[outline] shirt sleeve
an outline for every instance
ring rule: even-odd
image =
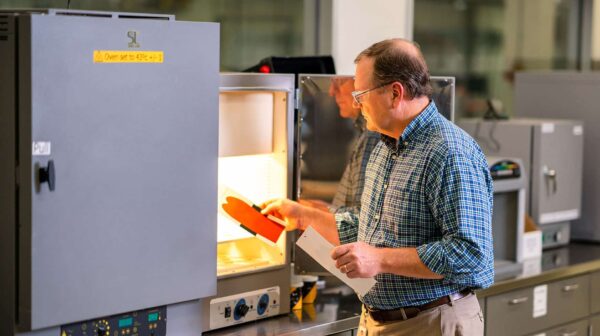
[[[358,238],[359,216],[359,207],[340,207],[334,214],[338,231],[340,242],[341,244],[345,244],[349,243],[356,242]]]
[[[417,251],[421,260],[431,271],[444,276],[443,282],[461,284],[467,287],[488,287],[493,281],[493,249],[491,227],[493,192],[492,181],[482,155],[467,155],[463,153],[450,153],[438,164],[432,164],[432,171],[427,174],[427,199],[436,224],[442,234],[441,240],[431,242],[417,247]]]

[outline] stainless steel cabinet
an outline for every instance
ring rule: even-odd
[[[596,335],[600,335],[600,315],[597,315],[590,318],[590,331],[589,335],[592,336]]]
[[[591,314],[600,313],[600,272],[595,272],[590,275],[591,279],[591,308]],[[596,333],[600,334],[600,328]]]
[[[588,320],[581,320],[581,321],[570,323],[566,325],[554,328],[540,333],[536,333],[531,336],[534,336],[542,335],[547,336],[584,336],[588,335]]]
[[[598,199],[600,195],[600,182],[598,166],[598,146],[600,142],[600,113],[598,113],[598,94],[600,86],[600,74],[596,72],[575,72],[561,71],[551,72],[546,71],[542,72],[524,72],[517,74],[515,80],[514,115],[525,117],[563,118],[571,118],[581,120],[585,126],[583,138],[585,142],[584,153],[585,158],[583,170],[583,178],[585,182],[583,186],[582,213],[580,219],[575,221],[572,229],[573,237],[580,239],[600,241],[600,207],[598,207]]]
[[[579,218],[581,209],[583,158],[583,126],[580,121],[563,119],[523,119],[499,120],[465,119],[456,123],[472,136],[480,145],[483,151],[489,156],[515,157],[522,159],[530,179],[528,190],[528,212],[536,223],[541,225],[546,234],[545,225],[549,233],[544,235],[544,246],[547,247],[569,243],[570,234],[568,223]]]
[[[589,274],[537,286],[530,287],[487,298],[486,307],[486,335],[490,336],[499,335],[505,336],[512,335],[526,335],[558,325],[586,317],[589,313],[590,293]]]

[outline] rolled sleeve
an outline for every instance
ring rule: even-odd
[[[428,199],[435,222],[442,234],[442,239],[416,247],[421,260],[431,271],[444,276],[444,282],[459,284],[470,287],[481,288],[488,287],[493,281],[493,246],[491,238],[492,200],[492,184],[486,164],[463,153],[448,154],[441,164],[434,166],[428,182]]]
[[[334,214],[338,231],[340,242],[341,244],[345,244],[349,243],[356,242],[358,237],[359,223],[359,207],[340,207]]]

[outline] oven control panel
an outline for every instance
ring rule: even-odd
[[[62,326],[60,336],[166,336],[166,306],[162,307],[154,308],[100,318],[71,324]]]
[[[210,302],[210,329],[214,329],[260,319],[279,314],[280,306],[280,288],[277,286],[249,292],[213,299]]]

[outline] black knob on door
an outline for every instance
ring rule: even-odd
[[[46,168],[43,167],[39,168],[39,180],[40,184],[47,182],[49,187],[49,191],[54,191],[55,187],[55,169],[54,165],[53,160],[49,160]]]

